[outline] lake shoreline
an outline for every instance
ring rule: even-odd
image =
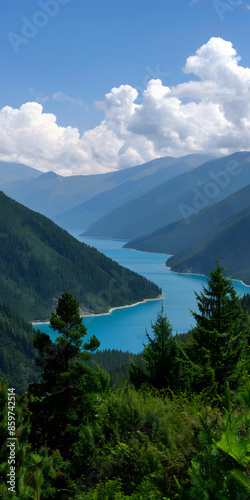
[[[166,265],[167,260],[166,262],[162,264],[172,273],[182,275],[187,275],[198,276],[203,277],[207,279],[208,275],[196,273],[194,272],[183,272],[173,271],[171,267]],[[165,255],[169,258],[175,255],[171,254],[168,254],[170,253],[142,250],[141,250],[131,247],[124,247],[124,246],[121,248],[129,249],[137,252],[146,253],[152,254]],[[226,278],[232,281],[236,281],[242,284],[247,287],[250,287],[250,284],[245,283],[243,280],[235,278],[227,277],[226,275]]]
[[[207,279],[208,275],[196,273],[190,272],[183,272],[173,271],[171,267],[170,267],[165,264],[163,264],[164,266],[168,268],[171,273],[176,274],[190,276],[198,276],[203,277]],[[250,287],[250,284],[247,284],[242,280],[236,278],[232,278],[225,276],[228,280],[232,281],[236,281],[242,284],[247,287]]]
[[[83,317],[91,317],[111,315],[113,311],[121,309],[124,309],[132,307],[152,301],[158,301],[163,299],[163,294],[160,294],[158,297],[150,299],[145,299],[139,302],[123,306],[114,307],[110,309],[107,313],[87,314],[83,315]]]
[[[114,307],[109,310],[108,312],[104,313],[98,313],[82,314],[82,317],[85,318],[102,316],[111,315],[113,311],[121,309],[124,309],[132,307],[152,301],[159,301],[163,299],[163,294],[160,294],[158,297],[149,299],[145,299],[139,302],[123,306]],[[50,320],[41,321],[43,320],[36,320],[31,322],[33,326],[34,325],[37,325],[50,324]]]
[[[156,284],[162,289],[164,310],[173,330],[173,334],[188,332],[194,325],[194,319],[189,310],[197,311],[197,305],[194,290],[198,293],[202,292],[202,285],[206,285],[206,277],[201,275],[179,274],[169,270],[169,266],[166,266],[167,254],[158,254],[154,252],[147,252],[134,249],[122,248],[122,242],[107,240],[101,238],[93,239],[87,237],[85,243],[96,247],[102,252],[125,267],[137,272]],[[88,332],[97,337],[101,343],[101,349],[115,349],[137,353],[141,352],[143,340],[145,343],[145,330],[150,331],[152,324],[156,320],[161,308],[160,291],[157,298],[142,300],[126,306],[120,306],[114,313],[112,306],[101,314],[93,315],[92,311],[80,307],[80,312]],[[51,329],[50,325],[36,319],[38,324],[33,324],[34,329],[44,331],[54,342],[55,334]],[[238,294],[242,295],[250,292],[249,288],[245,287],[242,283],[235,281],[234,285]],[[143,302],[145,304],[138,307],[134,306]]]

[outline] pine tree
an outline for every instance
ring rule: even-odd
[[[220,267],[217,260],[217,267],[209,272],[209,277],[207,281],[207,287],[203,286],[203,291],[199,294],[195,292],[199,312],[192,312],[197,324],[193,331],[193,341],[187,351],[191,359],[202,367],[203,377],[203,382],[208,383],[210,378],[210,383],[216,382],[219,392],[223,390],[226,380],[230,381],[232,387],[236,384],[244,366],[243,359],[244,351],[247,343],[248,333],[248,324],[246,315],[243,311],[241,304],[231,281],[223,276],[224,267]]]
[[[161,312],[157,314],[157,318],[155,324],[150,324],[154,333],[154,337],[152,339],[146,330],[146,335],[148,340],[148,344],[143,343],[144,348],[143,357],[146,367],[146,373],[139,367],[135,363],[131,363],[130,377],[135,386],[138,387],[144,382],[146,382],[154,387],[158,389],[165,388],[170,388],[172,391],[178,384],[178,374],[179,366],[177,356],[177,346],[174,338],[172,334],[172,328],[167,318],[164,313],[164,309],[162,304]]]
[[[91,358],[91,354],[99,347],[100,343],[96,337],[92,336],[88,342],[83,343],[82,339],[86,334],[86,328],[82,323],[82,319],[79,312],[79,303],[68,293],[64,293],[58,301],[56,313],[51,315],[50,322],[51,328],[60,334],[56,339],[56,343],[52,342],[48,335],[38,332],[35,338],[34,344],[39,353],[36,359],[37,365],[42,368],[43,380],[41,384],[32,384],[29,388],[29,392],[35,397],[30,405],[33,412],[32,438],[33,442],[40,446],[44,443],[44,438],[47,437],[48,445],[53,448],[62,448],[62,454],[66,455],[74,439],[78,434],[78,426],[76,422],[82,423],[87,415],[94,414],[95,393],[108,385],[108,376],[100,370],[96,371],[83,362]]]

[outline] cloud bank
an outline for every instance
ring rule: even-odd
[[[231,43],[220,38],[211,38],[208,42],[198,49],[195,55],[188,57],[183,72],[196,76],[188,82],[170,87],[163,85],[160,79],[150,80],[144,93],[142,102],[137,103],[138,91],[129,85],[122,85],[118,88],[114,88],[105,96],[105,100],[95,104],[104,112],[104,119],[99,125],[80,136],[78,129],[70,127],[61,127],[57,125],[55,115],[43,112],[43,106],[35,102],[27,102],[17,109],[6,106],[0,111],[0,160],[11,162],[20,162],[43,171],[52,170],[62,175],[103,173],[108,171],[121,169],[148,161],[157,157],[170,155],[176,157],[192,153],[208,153],[220,156],[237,151],[250,149],[250,68],[245,68],[240,65],[240,58]],[[60,93],[59,98],[65,95]]]

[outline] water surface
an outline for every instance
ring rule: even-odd
[[[122,248],[126,241],[99,238],[79,237],[78,239],[94,247],[122,265],[144,276],[157,284],[163,291],[163,303],[165,312],[173,328],[173,333],[187,332],[195,323],[190,310],[196,310],[196,301],[194,291],[199,293],[202,289],[202,285],[206,285],[206,277],[197,275],[172,273],[165,265],[168,256],[164,254],[141,252]],[[150,301],[133,307],[118,309],[107,315],[84,317],[84,322],[90,335],[95,334],[101,343],[100,349],[119,349],[136,353],[142,351],[143,347],[142,341],[146,342],[145,327],[151,333],[151,321],[154,323],[161,308],[161,300],[156,301]],[[249,292],[249,287],[238,281],[233,280],[234,285],[238,294],[242,295]],[[48,325],[37,325],[36,327],[49,334],[54,341],[56,334],[52,332]],[[76,237],[80,231],[72,233]]]

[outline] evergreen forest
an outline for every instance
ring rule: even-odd
[[[2,377],[0,391],[1,410],[0,423],[0,498],[16,500],[173,500],[248,500],[250,496],[250,338],[249,296],[239,299],[230,280],[224,277],[224,270],[217,262],[200,294],[196,293],[197,312],[193,312],[195,327],[186,334],[174,335],[166,314],[162,306],[150,331],[146,332],[141,355],[133,355],[119,351],[99,351],[100,341],[94,336],[90,337],[83,323],[78,302],[71,293],[65,292],[60,296],[55,310],[50,317],[50,327],[59,334],[54,343],[47,334],[35,332],[18,316],[12,317],[10,309],[1,304],[1,329],[8,328],[5,338],[5,348],[1,352]],[[15,348],[30,360],[26,374],[19,388],[13,373],[18,363],[23,362],[15,352]],[[11,463],[9,442],[15,447],[15,460]],[[8,440],[10,429],[14,429],[14,441]],[[10,466],[15,479],[13,487],[10,478]],[[17,334],[10,326],[19,323]]]

